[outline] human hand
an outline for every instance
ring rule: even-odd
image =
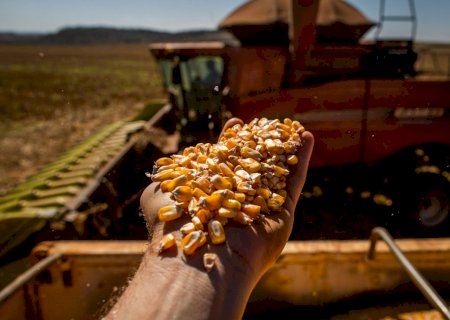
[[[146,218],[150,241],[148,250],[144,255],[141,263],[132,280],[118,301],[105,319],[183,319],[187,317],[191,319],[241,319],[251,292],[262,275],[276,260],[287,241],[293,225],[295,207],[305,181],[306,173],[314,142],[312,134],[305,131],[301,137],[304,143],[297,154],[299,161],[295,168],[290,168],[291,173],[287,180],[287,198],[284,204],[285,209],[280,212],[272,213],[246,226],[235,225],[232,221],[225,226],[226,242],[220,245],[206,244],[191,256],[185,256],[176,245],[158,255],[159,243],[165,233],[176,232],[179,241],[181,237],[180,226],[189,221],[188,215],[167,223],[158,221],[158,209],[173,203],[168,193],[161,193],[160,183],[152,183],[144,192],[141,198],[141,204]],[[216,254],[215,265],[208,274],[203,268],[203,256],[206,252]],[[238,119],[232,119],[226,123],[222,132],[237,123],[243,123]]]
[[[199,268],[203,268],[202,257],[205,252],[215,253],[220,263],[225,268],[231,268],[239,271],[249,278],[251,283],[255,283],[260,277],[275,261],[281,252],[288,239],[293,225],[295,208],[305,182],[308,165],[314,143],[314,139],[311,133],[305,131],[301,137],[304,145],[298,150],[297,154],[299,161],[296,166],[290,168],[291,173],[288,177],[286,190],[288,195],[282,211],[267,215],[262,219],[254,222],[247,226],[238,225],[231,222],[225,226],[226,242],[220,245],[209,244],[204,246],[191,256],[185,258],[179,248],[174,247],[163,253],[161,257],[178,257],[186,260],[186,264]],[[181,240],[181,232],[177,231],[184,224],[190,220],[187,216],[167,223],[158,221],[157,215],[158,209],[174,203],[170,198],[170,193],[162,193],[159,187],[160,183],[152,183],[144,192],[141,198],[141,206],[144,212],[150,237],[150,253],[157,255],[160,241],[163,235],[169,232],[175,232],[178,236],[178,240]],[[235,118],[228,121],[223,128],[221,135],[229,128],[238,123],[243,123],[240,119]]]

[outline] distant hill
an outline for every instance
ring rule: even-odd
[[[218,30],[194,30],[175,33],[145,29],[130,29],[106,27],[68,27],[60,30],[55,33],[43,34],[27,34],[7,32],[0,32],[0,43],[24,43],[47,44],[95,44],[120,43],[164,42],[173,41],[223,41],[231,44],[238,42],[229,32]]]

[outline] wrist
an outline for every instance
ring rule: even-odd
[[[172,318],[188,318],[193,315],[204,315],[204,319],[233,319],[241,318],[251,292],[254,286],[254,281],[247,272],[241,272],[242,268],[225,259],[222,253],[217,251],[217,257],[214,266],[210,272],[206,272],[203,267],[202,254],[197,253],[187,257],[182,254],[160,256],[149,250],[144,256],[139,272],[142,272],[151,279],[165,279],[169,284],[146,280],[148,282],[153,282],[152,295],[161,295],[167,297],[168,307],[158,311],[163,319],[167,314]],[[178,307],[173,308],[179,299],[183,299],[184,303]]]

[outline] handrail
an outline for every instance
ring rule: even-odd
[[[370,245],[367,257],[369,261],[374,259],[376,243],[380,239],[384,241],[392,252],[400,264],[410,277],[413,282],[416,286],[426,298],[431,305],[439,311],[441,312],[445,319],[450,320],[450,311],[446,303],[440,295],[435,290],[432,286],[405,256],[394,240],[386,229],[381,227],[377,227],[372,230],[370,238]]]
[[[20,275],[7,286],[2,290],[0,292],[0,305],[5,301],[24,285],[33,278],[45,270],[49,266],[57,260],[62,257],[62,253],[55,253],[41,260],[26,271]]]

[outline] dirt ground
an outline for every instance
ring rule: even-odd
[[[19,122],[0,124],[2,132],[6,132],[0,141],[0,169],[2,173],[0,177],[0,196],[8,190],[26,180],[26,178],[38,172],[41,167],[50,162],[57,159],[62,153],[91,135],[106,124],[135,115],[142,109],[143,104],[137,103],[133,105],[112,105],[100,110],[94,110],[86,109],[75,112],[58,114],[55,118],[40,120],[27,119]]]
[[[0,46],[0,196],[38,172],[45,165],[55,160],[65,152],[103,127],[119,119],[124,119],[137,115],[151,99],[163,97],[159,77],[159,70],[148,52],[145,44],[126,44],[97,46],[43,46],[39,47],[22,45]]]

